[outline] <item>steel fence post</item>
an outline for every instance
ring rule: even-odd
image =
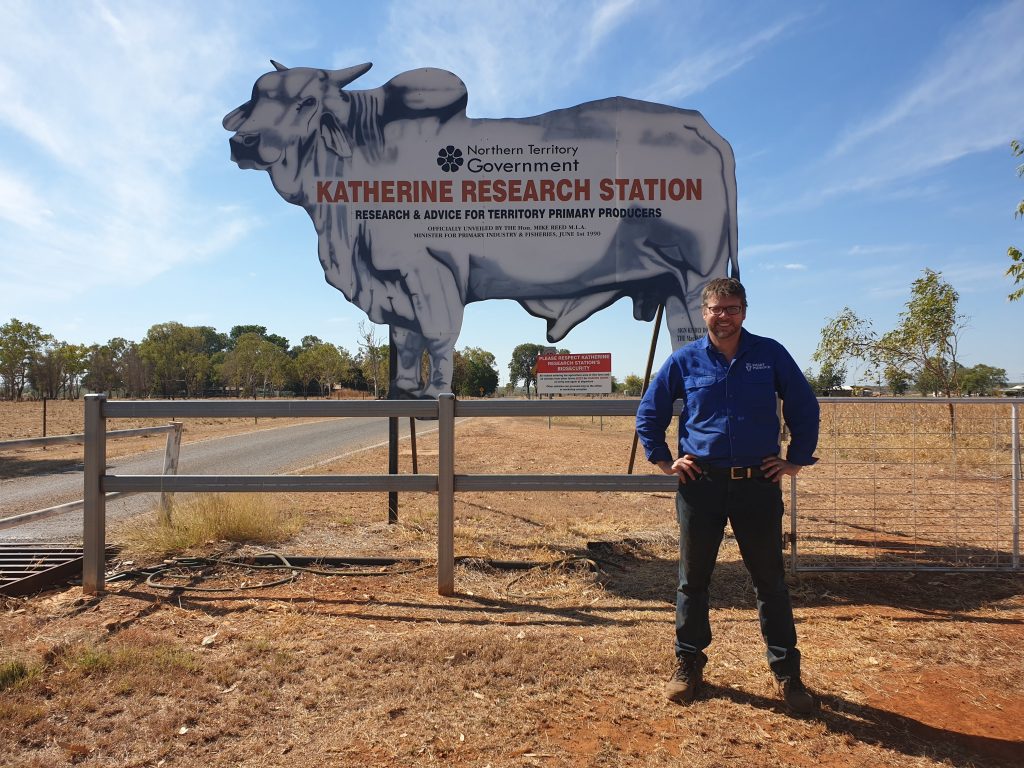
[[[790,477],[790,541],[791,569],[794,574],[798,571],[798,556],[797,551],[798,543],[797,534],[798,530],[797,515],[797,477],[792,475]]]
[[[85,395],[84,444],[84,484],[83,497],[84,503],[83,526],[83,593],[88,594],[102,593],[105,585],[105,496],[103,486],[103,477],[106,467],[106,424],[103,408],[107,397],[101,394]]]
[[[454,593],[454,434],[455,398],[453,394],[447,393],[438,396],[438,477],[438,556],[437,573],[439,594],[449,596]]]
[[[1011,428],[1012,432],[1011,441],[1012,459],[1011,480],[1013,541],[1012,560],[1012,566],[1015,570],[1020,568],[1020,489],[1022,469],[1021,464],[1020,424],[1019,419],[1019,404],[1013,403],[1011,407]]]

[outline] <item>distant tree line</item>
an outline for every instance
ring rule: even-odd
[[[387,396],[389,377],[389,348],[373,328],[360,325],[355,353],[309,334],[293,347],[285,338],[260,325],[235,325],[226,335],[209,326],[188,326],[174,321],[153,325],[140,342],[116,337],[102,344],[81,345],[60,341],[34,324],[13,318],[0,326],[0,399],[19,400],[29,397],[74,399],[87,391],[125,398],[191,398],[216,396],[263,397],[279,395],[327,397],[337,387],[366,392],[377,398]],[[493,353],[470,347],[455,353],[453,388],[461,396],[492,395],[498,387],[498,376]]]

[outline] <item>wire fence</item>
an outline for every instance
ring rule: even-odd
[[[790,551],[794,570],[1006,570],[1019,568],[1020,456],[1020,403],[999,399],[823,398],[821,402],[821,423],[817,466],[801,474],[790,502]]]

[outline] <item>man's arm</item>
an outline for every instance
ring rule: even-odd
[[[818,459],[813,455],[817,446],[819,431],[820,411],[818,401],[805,377],[789,353],[780,344],[780,354],[776,369],[778,391],[783,403],[783,417],[790,431],[791,439],[784,464],[797,468],[783,473],[794,475],[799,471],[799,467],[815,464]]]
[[[639,404],[636,416],[636,429],[639,440],[643,447],[648,461],[656,464],[664,470],[663,463],[673,465],[673,455],[666,442],[666,431],[673,418],[673,403],[682,392],[680,384],[681,378],[676,371],[671,356],[659,370],[650,383]]]

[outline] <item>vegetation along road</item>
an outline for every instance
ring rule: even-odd
[[[387,418],[337,418],[185,444],[180,449],[179,474],[286,474],[341,455],[387,442]],[[0,519],[82,498],[83,480],[80,464],[72,470],[56,474],[15,478],[0,481]],[[0,541],[82,541],[82,514],[81,510],[0,531]],[[109,461],[107,470],[113,474],[160,474],[164,453],[162,449]],[[107,523],[152,510],[157,498],[156,494],[140,494],[111,501],[107,504]],[[417,434],[437,429],[434,422],[417,422]],[[401,437],[408,437],[408,419],[400,419]]]

